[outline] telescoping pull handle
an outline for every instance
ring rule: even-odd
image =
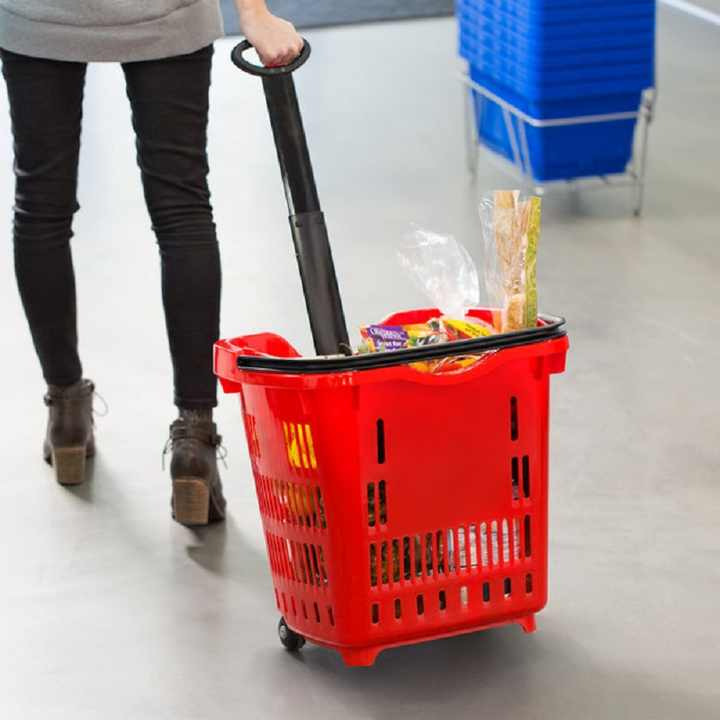
[[[306,40],[300,55],[291,63],[285,66],[265,68],[248,62],[242,54],[253,46],[245,39],[232,50],[231,57],[234,64],[247,73],[261,77],[287,201],[291,230],[316,352],[320,355],[351,354],[351,350],[324,216],[321,210],[313,171],[292,74],[306,62],[312,50]]]

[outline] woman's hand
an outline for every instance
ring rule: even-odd
[[[256,50],[264,66],[269,67],[286,65],[292,62],[301,52],[304,44],[302,39],[291,23],[272,14],[266,7],[264,2],[250,2],[239,0],[238,5],[240,16],[240,25],[243,33]]]

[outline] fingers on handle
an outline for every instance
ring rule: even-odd
[[[305,39],[299,53],[295,57],[294,48],[290,49],[277,58],[277,66],[274,62],[272,67],[266,67],[255,65],[247,61],[244,57],[244,53],[253,46],[245,39],[232,50],[231,57],[234,64],[247,73],[259,76],[268,76],[286,74],[292,73],[304,64],[307,60],[311,51],[311,47]]]

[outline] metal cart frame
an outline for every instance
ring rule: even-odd
[[[464,84],[467,164],[474,179],[477,175],[477,170],[481,149],[498,163],[501,169],[515,176],[526,190],[542,195],[554,188],[570,188],[574,190],[585,190],[612,187],[629,187],[635,191],[634,215],[639,217],[643,210],[649,127],[653,117],[657,93],[654,87],[646,89],[642,94],[641,104],[637,111],[567,117],[554,119],[540,119],[532,117],[472,80],[465,71],[461,76]],[[526,130],[527,125],[538,128],[544,128],[623,120],[637,119],[632,156],[625,173],[575,178],[538,183],[532,176]],[[513,162],[501,159],[499,155],[483,145],[478,136],[472,92],[477,92],[501,107],[513,155]],[[517,123],[512,123],[512,115],[517,119]]]

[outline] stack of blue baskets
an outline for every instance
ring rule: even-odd
[[[471,79],[526,115],[539,120],[638,111],[643,90],[654,85],[655,0],[457,0],[460,37],[460,53],[469,62]],[[635,118],[613,121],[538,128],[524,122],[530,165],[529,172],[538,182],[623,172],[632,154]],[[511,160],[515,159],[513,144],[501,106],[478,93],[474,94],[479,137],[484,144]],[[518,119],[512,119],[518,137]]]

